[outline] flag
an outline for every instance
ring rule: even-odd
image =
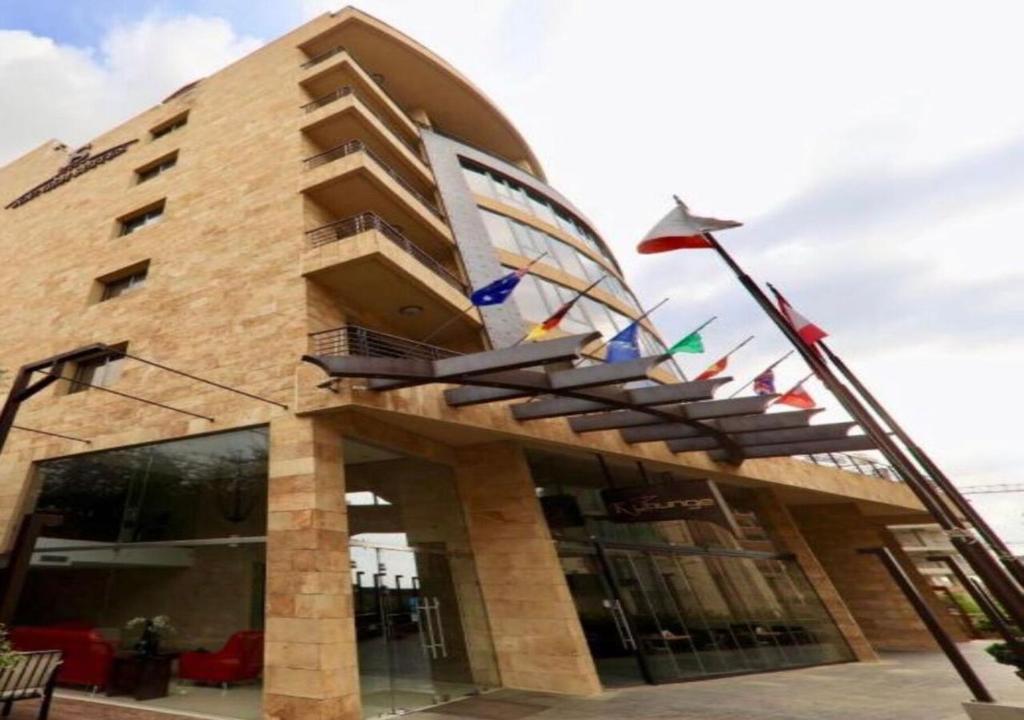
[[[568,313],[581,295],[577,296],[564,304],[549,317],[542,322],[536,325],[529,331],[524,340],[529,341],[535,340],[543,336],[559,325],[562,320]]]
[[[636,248],[640,254],[650,254],[679,249],[696,249],[713,247],[704,234],[708,232],[738,227],[742,224],[734,221],[693,216],[684,204],[677,201],[677,205],[647,233]]]
[[[701,335],[697,332],[693,332],[680,340],[667,350],[667,354],[684,353],[704,353],[704,348]]]
[[[753,384],[753,390],[756,395],[772,395],[776,394],[774,371],[770,368],[755,377]]]
[[[805,343],[812,347],[818,342],[828,336],[822,329],[807,319],[794,309],[784,297],[773,287],[769,286],[777,298],[779,309],[782,314]]]
[[[605,356],[606,362],[611,363],[622,362],[637,359],[641,356],[637,335],[638,331],[638,322],[633,322],[614,336],[608,343]]]
[[[784,404],[803,409],[811,409],[815,408],[816,404],[812,397],[803,389],[803,383],[800,383],[776,400],[776,403]]]
[[[527,272],[527,268],[524,267],[507,274],[485,286],[473,292],[470,297],[472,304],[478,307],[502,304],[513,291]]]
[[[698,381],[709,379],[721,373],[726,369],[728,362],[728,355],[725,355],[709,367],[694,379]]]

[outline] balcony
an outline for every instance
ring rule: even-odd
[[[388,167],[395,169],[409,185],[421,196],[431,194],[434,184],[432,173],[420,156],[414,145],[400,135],[391,124],[367,103],[365,97],[351,86],[343,86],[301,107],[305,114],[299,128],[315,148],[333,148],[342,140],[358,138]]]
[[[426,359],[430,360],[447,358],[462,354],[456,351],[420,342],[353,324],[349,324],[340,327],[310,334],[310,353],[316,355],[353,356]]]
[[[391,225],[372,213],[364,213],[325,225],[307,232],[306,237],[310,248],[316,249],[328,244],[350,238],[374,230],[378,232],[413,257],[447,283],[461,293],[467,293],[467,287],[455,274],[427,252],[417,246]]]
[[[313,67],[341,53],[346,52],[344,47],[340,46],[336,46],[319,53],[301,64],[300,68],[305,70]]]
[[[468,303],[465,285],[456,274],[454,254],[450,247],[442,246],[429,250],[410,240],[403,232],[373,213],[366,212],[313,229],[306,233],[306,248],[301,256],[300,273],[325,291],[325,297],[345,299],[344,315],[372,318],[390,331],[412,338],[427,337],[435,329],[452,318],[456,318],[440,337],[460,345],[478,342],[481,321],[478,312],[464,312]]]
[[[351,140],[305,160],[306,172],[301,180],[300,190],[312,201],[322,209],[327,217],[347,217],[366,212],[371,212],[385,218],[405,235],[414,239],[422,238],[421,247],[428,243],[453,246],[454,242],[451,232],[438,207],[363,140]]]

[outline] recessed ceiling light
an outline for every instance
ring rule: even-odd
[[[423,311],[423,307],[418,305],[407,305],[399,308],[399,313],[406,316],[415,316],[421,314]]]

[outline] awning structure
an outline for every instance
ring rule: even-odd
[[[875,449],[875,445],[866,435],[850,435],[854,422],[809,424],[818,409],[765,413],[777,395],[714,399],[716,389],[730,381],[729,377],[709,380],[635,386],[629,384],[651,379],[650,372],[668,357],[660,355],[619,363],[571,367],[572,363],[581,359],[583,348],[600,337],[600,333],[588,333],[500,349],[438,358],[367,355],[306,355],[302,359],[323,369],[332,378],[368,378],[370,389],[382,392],[423,384],[440,383],[458,386],[445,390],[446,402],[451,408],[520,399],[509,407],[516,420],[525,421],[564,417],[576,433],[617,430],[627,443],[664,442],[671,452],[708,451],[714,459],[738,464],[747,459]]]

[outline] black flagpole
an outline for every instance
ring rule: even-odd
[[[737,345],[731,350],[722,356],[721,356],[697,376],[709,370],[723,360],[726,360],[754,339],[755,335],[751,335]],[[722,372],[725,368],[715,373]]]
[[[926,509],[946,532],[953,544],[1011,616],[1018,627],[1024,628],[1024,596],[1016,585],[1006,574],[1001,564],[997,564],[986,549],[978,545],[960,520],[949,512],[942,499],[933,495],[930,483],[846,386],[841,383],[817,352],[804,342],[790,323],[772,303],[760,287],[752,280],[726,251],[709,231],[702,235],[733,272],[739,281],[786,337],[836,399],[872,440]]]
[[[757,378],[772,370],[793,354],[794,350],[790,350],[777,360],[771,364],[744,385],[729,396],[729,398],[733,398],[756,382]]]
[[[1018,582],[1024,585],[1024,568],[1005,543],[952,482],[923,449],[915,443],[909,435],[850,369],[824,342],[819,342],[820,346],[830,361],[851,384],[881,419],[904,444],[908,450],[952,502],[958,511],[962,513],[995,553],[1004,566]]]

